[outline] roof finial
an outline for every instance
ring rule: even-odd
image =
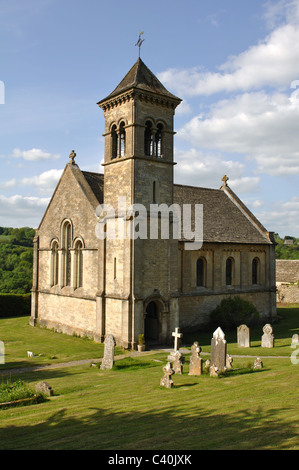
[[[70,160],[70,162],[73,166],[75,164],[75,160],[76,154],[74,150],[72,150],[69,156]]]
[[[140,57],[140,53],[141,47],[144,41],[144,39],[141,39],[141,37],[144,33],[143,31],[141,32],[139,32],[139,38],[136,44],[134,45],[139,47],[139,59]]]
[[[226,176],[228,175],[224,175],[223,179],[222,177],[223,185],[223,186],[227,186],[227,183],[229,179],[230,178]]]

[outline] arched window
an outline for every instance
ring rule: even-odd
[[[51,287],[57,285],[58,285],[58,281],[59,263],[58,247],[58,243],[56,240],[52,242],[51,248],[51,252],[50,273],[50,283]]]
[[[116,125],[113,125],[111,133],[112,147],[112,153],[111,158],[114,159],[117,157],[118,147],[118,140],[117,129]]]
[[[74,261],[75,265],[74,268],[75,272],[74,285],[75,283],[74,288],[78,288],[83,287],[83,244],[81,240],[77,240],[75,244],[75,254]]]
[[[126,138],[126,134],[124,126],[125,126],[125,123],[123,121],[120,125],[119,133],[120,143],[120,157],[124,157],[125,155]]]
[[[258,258],[254,258],[252,261],[252,284],[255,285],[259,283],[259,260]]]
[[[144,143],[144,147],[145,155],[150,156],[154,155],[153,154],[153,142],[152,127],[152,123],[149,121],[147,121],[145,125]]]
[[[70,251],[71,247],[72,229],[71,225],[69,221],[65,221],[62,227],[62,246],[63,268],[63,274],[62,285],[65,286],[70,286],[71,282],[71,253]]]
[[[205,287],[206,285],[206,260],[203,258],[199,258],[197,261],[196,279],[196,283],[197,287]]]
[[[155,140],[156,151],[155,153],[157,157],[161,158],[162,154],[162,132],[163,128],[162,124],[158,124],[157,129]]]
[[[232,285],[233,281],[233,260],[232,258],[228,258],[226,261],[226,285],[228,286]]]

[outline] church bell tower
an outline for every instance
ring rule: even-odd
[[[173,202],[173,143],[174,129],[173,125],[175,110],[181,100],[169,92],[139,58],[127,74],[112,93],[98,103],[99,107],[104,111],[105,122],[104,203],[113,207],[116,219],[122,218],[127,230],[132,221],[129,217],[120,212],[118,203],[120,196],[127,207],[138,204],[145,207],[148,214],[152,204],[164,204],[171,206]],[[144,334],[146,341],[165,341],[171,334],[170,330],[178,319],[178,309],[174,300],[177,289],[177,272],[178,244],[177,240],[151,240],[148,233],[148,238],[105,239],[105,246],[105,322],[105,334],[113,333],[118,342],[126,347],[135,347],[139,334]]]

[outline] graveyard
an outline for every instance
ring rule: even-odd
[[[297,392],[299,371],[299,345],[297,341],[299,304],[278,309],[280,321],[271,325],[267,322],[250,329],[249,336],[246,328],[225,331],[221,329],[183,334],[175,329],[172,344],[162,349],[155,348],[141,352],[126,351],[118,347],[109,338],[110,354],[105,344],[98,344],[87,338],[71,337],[41,328],[30,329],[27,317],[1,319],[1,339],[5,347],[5,363],[0,365],[1,384],[21,380],[35,391],[37,386],[43,389],[46,395],[43,402],[0,409],[0,449],[99,450],[221,450],[299,450],[298,421],[299,417]]]

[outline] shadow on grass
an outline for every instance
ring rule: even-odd
[[[118,412],[91,407],[89,415],[81,419],[73,417],[67,409],[62,409],[48,417],[44,421],[24,426],[20,425],[12,425],[0,431],[0,446],[2,450],[8,449],[73,450],[127,450],[131,449],[138,450],[179,449],[184,450],[241,449],[239,450],[284,449],[291,448],[291,442],[296,434],[297,421],[285,422],[282,418],[285,412],[284,408],[265,410],[260,405],[255,409],[242,409],[232,414],[223,409],[215,413],[200,409],[196,407],[185,409],[183,404],[153,411]],[[173,389],[166,392],[174,393]]]

